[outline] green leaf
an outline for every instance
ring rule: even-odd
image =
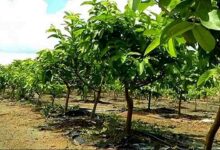
[[[130,52],[126,55],[135,55],[140,56],[141,54],[137,52]]]
[[[103,57],[109,50],[108,46],[106,46],[101,52],[100,56]]]
[[[134,11],[136,11],[138,8],[138,6],[141,1],[142,0],[129,0],[128,3],[129,8],[133,10]]]
[[[214,77],[219,75],[220,73],[220,68],[216,68],[209,70],[202,74],[199,78],[198,83],[197,81],[197,86],[199,86],[203,84],[209,80],[210,78],[214,76]]]
[[[79,29],[75,31],[74,32],[75,36],[77,36],[81,35],[84,30],[85,29]]]
[[[175,47],[173,39],[171,38],[168,42],[168,53],[171,55],[169,56],[176,57],[177,56]]]
[[[170,5],[168,4],[170,4],[172,0],[159,0],[159,6],[161,6],[166,7]]]
[[[188,31],[184,33],[183,32],[183,36],[186,41],[191,44],[196,43],[196,40],[194,36],[193,35],[192,30]]]
[[[118,53],[110,58],[110,62],[112,62],[116,61],[121,58],[124,54],[120,52],[118,52]]]
[[[134,30],[137,32],[142,32],[146,30],[143,28],[138,28]]]
[[[144,62],[143,60],[140,64],[139,62],[139,75],[142,75],[144,70]]]
[[[152,6],[156,3],[155,2],[154,0],[147,0],[145,1],[141,1],[138,6],[138,11],[141,12],[142,12],[148,8],[146,7]]]
[[[80,5],[93,5],[95,3],[92,1],[85,1]]]
[[[145,35],[143,36],[154,36],[159,35],[161,31],[160,30],[152,29],[149,29],[145,30],[143,34]]]
[[[127,59],[127,55],[123,55],[121,58],[121,62],[124,63],[125,63],[126,59]]]
[[[165,8],[169,11],[170,11],[176,7],[176,5],[180,3],[180,0],[159,0],[159,7],[161,7],[163,11],[164,7]]]
[[[142,60],[146,63],[144,64],[149,64],[149,57],[146,57]]]
[[[147,7],[151,6],[155,4],[155,1],[153,0],[143,0],[145,1],[139,0],[129,0],[128,3],[129,8],[133,10],[134,12],[138,10],[140,12],[142,12],[147,9]]]
[[[215,39],[209,31],[210,30],[208,30],[200,25],[198,25],[192,30],[193,32],[193,34],[196,40],[203,49],[208,52],[212,51],[215,47],[216,43]]]
[[[203,17],[201,17],[201,21],[202,25],[209,29],[218,30],[220,30],[220,11],[218,10],[212,10],[212,11],[208,13],[208,17],[207,19]]]
[[[181,1],[178,5],[177,3],[176,7],[171,11],[176,12],[181,12],[186,10],[187,9],[188,10],[190,6],[191,6],[194,1],[190,0],[185,0]]]
[[[91,17],[90,20],[91,21],[103,21],[115,19],[113,18],[115,17],[110,14],[102,14],[100,15]]]
[[[61,39],[61,36],[57,34],[50,34],[52,35],[48,36],[48,38],[52,38]]]
[[[212,8],[211,1],[212,0],[200,0],[197,2],[196,15],[200,17],[200,18],[204,18],[206,21],[208,18],[208,13],[211,9]]]
[[[152,51],[153,50],[160,45],[160,38],[157,38],[153,40],[149,45],[145,51],[144,55],[146,55]]]
[[[190,22],[184,21],[175,21],[170,24],[163,30],[160,41],[163,42],[167,42],[169,39],[179,35],[181,35],[187,31],[188,31],[194,28],[194,24]]]

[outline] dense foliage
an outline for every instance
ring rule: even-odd
[[[126,128],[127,133],[130,134],[132,118],[134,93],[148,95],[150,100],[152,94],[156,94],[163,89],[171,89],[173,94],[180,102],[179,108],[181,108],[181,100],[185,100],[192,96],[192,91],[204,89],[207,87],[216,86],[216,80],[211,80],[205,84],[209,77],[219,74],[219,56],[220,52],[219,35],[220,26],[219,11],[219,3],[214,0],[147,0],[142,2],[141,0],[129,0],[128,4],[123,12],[118,9],[116,3],[106,0],[98,1],[97,0],[86,1],[82,4],[91,6],[88,20],[81,19],[79,15],[71,12],[66,12],[64,19],[64,27],[59,29],[52,25],[48,31],[50,38],[55,38],[59,41],[52,51],[47,49],[39,51],[36,60],[31,60],[15,61],[11,64],[6,66],[0,66],[0,88],[3,92],[7,89],[11,93],[9,98],[24,99],[32,99],[36,93],[40,102],[41,95],[46,93],[52,95],[52,105],[56,97],[66,92],[65,112],[68,112],[68,102],[72,90],[76,90],[80,92],[85,99],[87,92],[94,92],[94,105],[92,118],[93,118],[100,95],[103,90],[124,92],[128,110]],[[161,8],[161,12],[157,14],[153,12],[145,11],[148,7],[153,5],[157,5]],[[194,96],[198,96],[202,92],[194,92]],[[197,84],[198,77],[204,73],[200,78]]]

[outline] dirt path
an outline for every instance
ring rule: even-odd
[[[24,106],[19,104],[2,102],[0,100],[0,149],[84,149],[85,147],[73,145],[68,139],[63,136],[62,137],[62,133],[51,131],[40,131],[37,127],[45,124],[45,119],[38,113],[32,111],[30,106]],[[87,150],[90,147],[86,147]]]

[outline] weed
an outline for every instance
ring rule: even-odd
[[[64,109],[61,105],[55,104],[56,105],[46,104],[48,105],[44,105],[41,110],[41,112],[45,117],[49,117],[52,113],[64,113]]]

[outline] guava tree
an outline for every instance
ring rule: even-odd
[[[26,99],[32,98],[34,93],[33,88],[33,82],[35,78],[35,76],[34,71],[33,73],[35,61],[30,59],[25,59],[27,60],[17,60],[15,61],[7,67],[7,80],[9,87],[10,89],[11,87],[11,98],[15,98],[19,100],[23,98]]]
[[[210,53],[205,55],[213,55],[213,52],[215,57],[219,57],[219,36],[220,24],[220,19],[219,15],[220,13],[219,8],[219,4],[217,1],[205,0],[199,1],[195,0],[189,1],[182,1],[176,2],[170,1],[167,3],[163,1],[158,1],[163,11],[171,18],[176,18],[174,19],[179,21],[174,21],[170,24],[164,29],[164,33],[160,38],[165,39],[179,35],[183,34],[185,38],[189,43],[193,43],[198,42],[199,46],[203,49],[208,53]],[[215,133],[217,132],[214,130],[218,125],[214,123],[215,128],[211,128],[206,140],[206,150],[211,149]],[[163,10],[163,7],[167,10],[170,8],[170,12],[169,9],[168,12]],[[170,6],[174,3],[173,8]],[[220,116],[220,114],[216,116],[218,117]]]
[[[219,13],[220,15],[219,5],[219,1],[213,0],[183,0],[185,1],[177,0],[174,1],[170,0],[159,0],[157,1],[151,0],[146,2],[152,2],[160,7],[162,11],[161,13],[169,20],[168,25],[167,24],[160,35],[159,33],[159,38],[153,41],[161,41],[159,42],[152,42],[153,48],[154,48],[162,44],[167,44],[169,47],[175,47],[175,43],[171,41],[178,36],[183,36],[190,45],[198,43],[200,47],[208,53],[212,52],[212,53],[219,54],[219,51],[215,50],[219,48],[219,36],[215,35],[219,35],[220,25],[220,20]],[[144,3],[140,0],[130,0],[131,7],[135,10],[139,10],[140,8],[139,6]],[[211,136],[207,136],[206,149],[211,149],[212,145],[212,141]],[[176,50],[173,48],[173,53]]]
[[[52,32],[51,37],[57,38],[59,42],[55,47],[56,49],[60,49],[66,52],[68,56],[67,55],[66,61],[70,68],[69,70],[72,74],[72,79],[75,75],[77,81],[75,82],[79,83],[78,89],[82,89],[82,93],[85,93],[84,89],[88,89],[89,91],[93,90],[96,94],[94,98],[94,106],[92,112],[91,118],[95,117],[94,116],[97,105],[101,96],[101,92],[102,88],[107,81],[112,81],[107,79],[110,75],[107,68],[108,68],[107,64],[105,63],[105,59],[101,59],[100,55],[97,55],[97,51],[100,50],[101,41],[98,41],[95,36],[97,36],[98,32],[94,32],[93,27],[95,24],[90,20],[86,23],[76,14],[66,12],[64,19],[65,22],[64,27],[65,32],[60,32],[62,31],[53,27],[48,31]],[[66,62],[64,60],[62,63]]]
[[[18,75],[17,69],[15,69],[19,66],[20,62],[19,61],[15,61],[13,62],[6,68],[7,70],[7,74],[6,79],[8,83],[8,87],[10,91],[10,98],[13,99],[15,98],[15,92],[17,84],[16,81],[17,83],[16,79]]]
[[[200,62],[204,59],[199,59],[198,52],[194,50],[187,50],[185,46],[183,46],[179,47],[177,58],[176,56],[175,61],[172,65],[169,66],[169,73],[166,77],[164,85],[165,83],[167,87],[167,88],[171,88],[175,93],[176,96],[179,101],[178,109],[178,113],[180,116],[181,112],[181,106],[182,100],[184,100],[188,99],[188,95],[190,88],[190,86],[196,86],[196,83],[198,78],[203,71],[203,70],[208,68],[207,64],[201,63]]]
[[[162,77],[161,80],[158,80],[150,84],[148,84],[137,89],[133,91],[136,96],[139,96],[139,100],[140,100],[144,97],[145,99],[146,97],[147,103],[146,107],[147,111],[151,111],[151,105],[153,98],[154,98],[156,102],[161,95],[162,97],[161,89],[162,87],[161,82],[163,79]]]
[[[2,93],[3,98],[4,96],[4,95],[7,85],[6,77],[7,75],[6,71],[6,67],[2,65],[0,65],[0,90]]]
[[[195,0],[189,1],[190,0],[182,1],[160,0],[159,5],[162,9],[162,10],[167,16],[173,20],[164,30],[161,36],[162,42],[166,39],[180,35],[183,35],[189,43],[193,43],[198,42],[199,46],[206,51],[210,56],[210,51],[215,57],[219,57],[219,38],[220,22],[219,13],[220,15],[219,6],[219,1],[204,0],[200,1]],[[206,142],[206,149],[211,149],[212,145],[213,137],[213,133],[211,137],[209,133],[208,134]],[[211,127],[210,133],[213,132]]]
[[[135,13],[130,7],[126,7],[125,13],[120,12],[117,7],[115,3],[107,1],[93,2],[95,1],[90,1],[85,3],[91,5],[96,9],[92,9],[89,20],[90,26],[92,26],[92,32],[94,35],[93,39],[89,39],[90,43],[94,43],[98,49],[93,49],[92,53],[94,53],[102,59],[104,59],[114,80],[118,80],[123,85],[125,97],[127,104],[128,109],[126,126],[126,130],[129,135],[131,130],[131,126],[133,107],[133,100],[130,94],[132,91],[160,79],[164,76],[165,72],[166,65],[173,60],[167,55],[167,51],[163,49],[163,47],[158,48],[153,52],[148,51],[147,54],[145,51],[151,41],[151,37],[149,35],[145,35],[144,32],[148,30],[153,30],[153,26],[150,25],[151,21],[150,17],[144,13]]]
[[[45,92],[46,84],[45,86],[44,78],[45,76],[44,71],[39,61],[36,58],[34,65],[33,63],[33,68],[31,69],[31,73],[33,73],[33,77],[32,88],[35,94],[36,92],[37,96],[38,94],[37,103],[41,103],[40,102],[42,96]]]
[[[44,92],[49,92],[52,96],[52,106],[54,103],[54,101],[56,97],[64,92],[64,90],[66,90],[66,100],[65,105],[64,112],[66,112],[68,107],[69,96],[71,91],[70,86],[72,80],[67,80],[67,79],[72,77],[70,71],[68,71],[68,67],[66,66],[65,65],[65,61],[66,55],[65,51],[59,50],[50,50],[46,49],[39,52],[38,53],[37,61],[38,61],[41,68],[42,80],[42,85],[44,89]],[[65,85],[65,89],[64,86],[63,85]]]
[[[219,107],[215,120],[208,133],[206,139],[206,149],[211,149],[213,141],[214,141],[214,138],[220,126],[220,107]],[[200,86],[204,84],[209,80],[214,77],[215,78],[219,79],[220,69],[220,67],[215,67],[217,68],[211,69],[207,71],[203,74],[200,77],[197,83],[199,87]]]

